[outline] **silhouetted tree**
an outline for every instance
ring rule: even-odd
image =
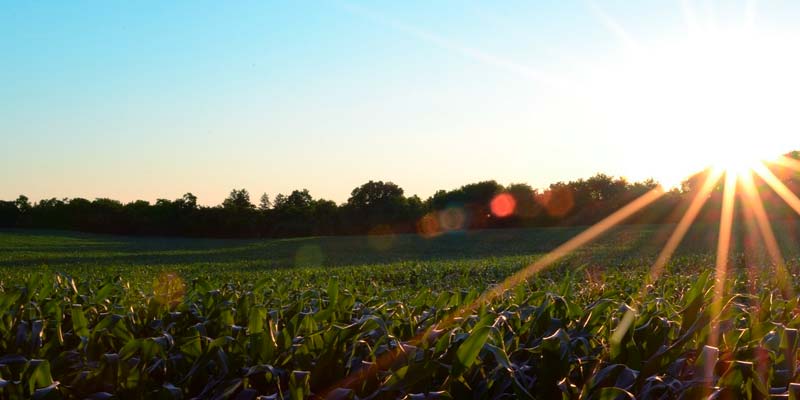
[[[622,194],[628,189],[628,182],[623,178],[614,179],[614,178],[605,174],[599,173],[585,181],[586,188],[589,192],[589,196],[594,202],[604,201],[616,198]]]
[[[285,195],[279,193],[275,198],[273,202],[272,207],[277,209],[282,207],[285,203],[287,199]]]
[[[348,200],[348,204],[357,208],[366,209],[377,206],[382,206],[388,204],[398,203],[404,198],[403,193],[403,189],[391,182],[375,181],[370,181],[352,190],[350,198]]]
[[[339,210],[335,202],[329,200],[319,199],[321,200],[316,200],[313,206],[313,219],[311,224],[314,235],[333,235],[339,232]]]
[[[190,192],[186,192],[180,199],[176,200],[180,207],[184,209],[197,209],[197,197]]]
[[[31,205],[28,197],[24,195],[19,195],[15,202],[16,207],[18,208],[21,213],[25,213],[29,211],[30,210],[32,206]]]
[[[250,197],[248,191],[245,189],[233,189],[230,193],[228,197],[224,200],[222,204],[223,208],[233,210],[246,210],[256,208],[250,201]]]
[[[464,228],[473,228],[473,229],[489,227],[493,221],[491,215],[490,208],[490,204],[493,198],[504,190],[503,186],[493,180],[489,180],[465,185],[453,191],[437,191],[430,200],[429,204],[433,210],[443,210],[448,207],[459,207],[463,209],[467,216],[467,224]]]
[[[381,225],[383,230],[394,231],[404,231],[409,229],[405,226],[400,226],[403,222],[415,217],[415,213],[410,208],[409,202],[404,195],[404,190],[392,182],[370,181],[352,190],[351,195],[345,206],[348,221],[353,221],[351,228],[354,233],[367,231]]]
[[[494,181],[471,183],[449,191],[440,190],[424,201],[416,196],[406,197],[402,188],[392,182],[370,181],[353,189],[346,203],[339,205],[330,200],[314,199],[307,189],[295,190],[288,195],[278,194],[272,203],[266,194],[262,195],[257,209],[250,201],[249,193],[244,189],[233,189],[221,205],[213,207],[198,206],[196,197],[190,192],[175,200],[159,199],[152,204],[142,199],[125,204],[109,198],[41,199],[33,205],[26,196],[20,196],[14,201],[0,201],[0,227],[64,229],[109,233],[228,237],[272,237],[401,232],[415,232],[419,222],[426,214],[435,218],[448,208],[458,208],[465,219],[459,229],[500,228],[504,227],[593,224],[658,186],[653,179],[636,182],[603,174],[597,174],[586,179],[554,183],[541,192],[526,184],[518,183],[505,187]],[[677,222],[708,176],[709,171],[704,171],[684,181],[682,188],[669,191],[644,210],[637,212],[626,221],[633,223]],[[755,181],[770,218],[797,218],[797,214],[757,175]],[[719,179],[698,216],[699,221],[719,221],[724,179]],[[774,164],[771,168],[777,178],[793,192],[800,192],[800,174],[794,169]],[[514,208],[512,214],[500,216],[491,212],[492,201],[502,194],[512,196]],[[800,153],[792,152],[786,157],[800,159]],[[736,205],[737,213],[745,208]]]
[[[314,200],[307,189],[294,190],[289,196],[277,195],[271,214],[273,217],[272,234],[279,236],[298,236],[309,235],[313,233],[313,228]]]
[[[514,200],[515,204],[513,219],[510,221],[513,223],[529,225],[540,223],[544,212],[543,208],[537,199],[539,194],[537,190],[533,189],[530,185],[522,183],[516,183],[510,185],[506,188],[506,192],[510,194]]]
[[[7,201],[0,201],[0,227],[7,228],[17,227],[17,221],[20,212],[15,202]]]
[[[265,211],[270,209],[272,205],[268,195],[265,193],[263,193],[260,199],[258,209],[262,211]]]
[[[313,198],[307,189],[300,190],[295,190],[287,197],[285,203],[284,201],[283,207],[291,207],[297,209],[309,209],[313,202]]]

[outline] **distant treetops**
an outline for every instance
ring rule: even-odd
[[[638,197],[657,187],[658,183],[651,179],[639,182],[631,182],[603,174],[598,174],[590,178],[552,184],[541,192],[522,182],[504,186],[492,180],[468,184],[449,191],[441,190],[424,200],[415,195],[406,196],[403,189],[392,182],[370,181],[353,189],[347,202],[340,204],[324,199],[314,199],[307,189],[295,190],[288,195],[278,194],[272,200],[265,192],[255,205],[246,189],[233,189],[221,205],[211,207],[199,206],[195,195],[188,193],[175,200],[158,199],[154,204],[141,200],[125,203],[101,197],[91,201],[82,198],[62,199],[46,199],[32,204],[26,196],[20,196],[14,201],[0,201],[0,228],[17,228],[64,229],[103,233],[142,235],[169,235],[223,237],[277,237],[325,235],[415,233],[428,237],[450,232],[467,230],[535,226],[585,225],[594,223]],[[629,219],[628,223],[648,223],[671,222],[687,204],[705,173],[700,173],[684,182],[680,189],[671,190],[651,207]],[[721,187],[712,195],[699,219],[713,220],[720,194]],[[777,170],[776,175],[793,191],[800,189],[798,174]],[[772,216],[781,218],[794,217],[792,211],[780,207],[777,202],[768,208]]]

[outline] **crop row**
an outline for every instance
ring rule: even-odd
[[[175,273],[156,274],[151,280],[36,273],[4,282],[0,296],[0,398],[243,398],[490,398],[585,399],[701,397],[730,398],[795,397],[799,338],[798,298],[773,289],[769,271],[732,273],[723,296],[715,302],[714,278],[699,265],[671,268],[669,275],[645,287],[629,269],[561,268],[509,289],[496,299],[476,302],[486,287],[501,282],[511,268],[488,266],[461,271],[410,266],[405,272],[338,269],[339,278],[314,270],[307,281],[282,274],[261,273],[255,282],[237,276],[227,281]]]

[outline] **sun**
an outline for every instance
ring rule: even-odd
[[[587,82],[590,101],[605,118],[606,128],[616,143],[625,148],[625,168],[652,176],[671,187],[696,171],[712,167],[740,173],[748,170],[764,160],[772,159],[796,148],[800,137],[800,119],[794,107],[800,100],[800,53],[790,50],[800,37],[796,32],[768,32],[737,26],[721,26],[712,30],[696,31],[689,34],[643,40],[610,56],[607,63],[593,71]]]
[[[774,154],[768,150],[760,150],[758,138],[754,137],[747,141],[732,141],[720,143],[720,145],[708,154],[709,167],[721,170],[739,176],[750,172],[767,162],[771,162],[781,154]]]

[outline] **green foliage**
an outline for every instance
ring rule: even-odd
[[[358,238],[307,239],[266,244],[246,241],[140,242],[118,237],[0,234],[0,358],[0,398],[277,398],[385,399],[514,398],[540,399],[719,398],[798,397],[799,318],[796,298],[784,298],[771,269],[744,269],[745,262],[733,262],[719,310],[714,308],[714,258],[688,247],[680,249],[662,277],[643,286],[658,249],[645,246],[658,232],[623,229],[488,301],[475,303],[481,295],[550,249],[546,242],[574,232],[555,230],[519,232],[515,239],[502,232],[481,233],[477,238],[399,239],[391,257]],[[317,267],[279,268],[294,258],[280,255],[311,244],[320,247],[336,263]],[[523,242],[520,238],[538,239],[526,243],[537,251],[525,253],[497,243]],[[71,263],[32,266],[31,259],[71,260],[64,254],[73,254]],[[274,255],[274,264],[258,264],[253,261],[262,252]],[[798,276],[797,256],[788,251],[791,277]],[[474,248],[482,244],[508,256]],[[708,236],[705,230],[689,235]]]

